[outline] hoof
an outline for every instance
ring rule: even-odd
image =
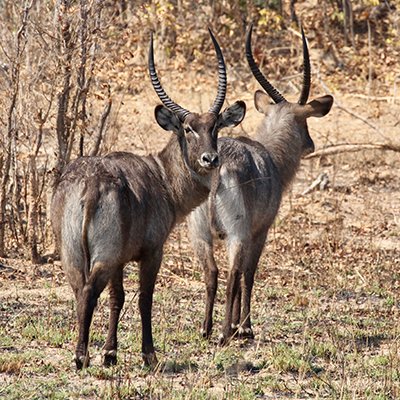
[[[156,370],[159,364],[156,356],[154,352],[152,353],[147,353],[149,354],[142,353],[142,358],[145,366],[151,368],[152,370]]]
[[[238,337],[238,326],[233,324],[231,324],[231,326],[227,329],[223,329],[222,332],[219,337],[219,346],[224,346],[228,344],[232,339]]]
[[[239,338],[240,329],[240,325],[238,324],[231,324],[231,329],[229,333],[229,334],[232,339],[236,339]]]
[[[87,368],[89,365],[89,355],[85,356],[81,355],[82,356],[76,356],[75,361],[76,366],[77,370],[82,370],[83,368]]]
[[[246,328],[240,327],[238,331],[238,335],[240,339],[254,339],[254,334],[252,329],[248,327],[249,328]]]
[[[201,336],[205,339],[210,339],[211,335],[211,330],[208,331],[203,328],[200,331]]]
[[[229,342],[231,338],[231,336],[225,336],[222,332],[219,336],[218,341],[218,345],[221,347],[226,346]]]
[[[103,365],[106,367],[112,366],[117,364],[117,351],[115,350],[107,350],[109,351],[105,351],[104,354]]]

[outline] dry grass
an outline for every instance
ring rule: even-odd
[[[72,361],[76,334],[75,305],[58,263],[33,267],[21,260],[3,260],[0,275],[0,398],[11,399],[255,399],[323,398],[336,399],[394,399],[400,397],[399,309],[400,261],[399,241],[400,231],[400,161],[396,153],[368,151],[305,161],[292,189],[286,196],[259,265],[253,298],[253,321],[256,339],[248,342],[234,341],[224,348],[217,347],[217,337],[223,314],[226,262],[223,245],[216,250],[221,271],[215,317],[215,329],[210,343],[199,336],[204,304],[202,274],[189,246],[185,223],[174,230],[166,246],[164,260],[156,288],[153,321],[155,341],[163,366],[155,373],[142,369],[140,354],[140,321],[137,306],[137,278],[135,265],[127,265],[125,283],[127,298],[119,329],[120,344],[119,365],[109,369],[101,367],[101,348],[104,342],[108,317],[107,297],[103,295],[95,315],[91,343],[93,361],[91,367],[80,373],[75,372]],[[151,121],[151,108],[140,109],[143,101],[154,105],[154,97],[148,92],[140,97],[123,96],[116,148],[130,148],[140,153],[160,148],[169,136],[155,128],[153,133],[139,136],[140,128],[147,132],[152,123],[145,126],[126,110],[135,108],[141,112],[141,121]],[[310,121],[310,129],[318,147],[332,143],[381,140],[377,132],[340,110],[334,108],[325,119]],[[400,129],[397,125],[398,104],[383,108],[381,103],[359,100],[346,98],[343,102],[375,124],[390,140],[398,140]],[[330,183],[326,190],[300,195],[322,171],[328,175]],[[254,110],[248,95],[244,95],[250,111],[241,129],[249,133],[261,118]],[[198,99],[193,98],[193,105],[182,102],[185,107],[197,109]],[[243,98],[240,93],[230,99]]]

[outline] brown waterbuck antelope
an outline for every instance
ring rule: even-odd
[[[75,357],[77,369],[89,365],[88,341],[91,321],[98,298],[105,287],[109,285],[110,303],[110,315],[108,335],[104,347],[104,365],[116,364],[117,358],[117,328],[120,312],[124,302],[123,267],[128,261],[137,261],[139,265],[139,304],[142,326],[142,354],[145,365],[153,366],[157,364],[153,343],[151,321],[153,294],[157,274],[162,260],[163,246],[172,227],[208,197],[210,184],[207,175],[220,164],[217,149],[218,131],[223,127],[234,126],[241,122],[245,114],[245,103],[238,101],[220,114],[226,96],[226,70],[222,52],[211,31],[210,32],[217,56],[219,68],[218,94],[209,111],[201,115],[188,111],[172,101],[162,87],[156,73],[153,54],[153,39],[151,38],[149,54],[149,70],[153,87],[163,104],[155,107],[155,118],[162,128],[175,134],[162,151],[155,155],[141,157],[128,152],[115,152],[102,157],[81,157],[69,164],[63,173],[52,200],[52,222],[60,252],[62,265],[76,298],[79,333]]]
[[[235,139],[226,137],[218,139],[218,150],[221,161],[220,173],[214,176],[209,199],[194,211],[189,218],[189,226],[194,250],[205,271],[206,297],[206,308],[202,331],[203,337],[209,337],[212,329],[212,315],[217,286],[218,270],[213,254],[213,242],[219,238],[224,239],[227,249],[229,264],[229,272],[227,284],[225,317],[220,338],[220,344],[224,344],[234,335],[253,338],[250,316],[250,304],[255,272],[270,228],[277,214],[283,193],[294,177],[302,156],[314,151],[314,144],[307,129],[307,117],[324,117],[330,110],[334,99],[330,96],[324,96],[307,103],[310,89],[311,75],[307,44],[303,31],[304,74],[302,91],[298,103],[288,102],[268,81],[259,70],[252,55],[251,46],[252,27],[249,28],[246,39],[246,55],[252,73],[265,91],[256,91],[254,98],[256,110],[265,115],[257,132],[253,139],[243,137]],[[276,104],[269,104],[270,96]]]

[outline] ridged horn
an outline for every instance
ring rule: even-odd
[[[248,30],[246,37],[246,57],[250,68],[254,76],[266,92],[272,99],[275,103],[279,103],[286,100],[283,95],[279,93],[265,77],[261,72],[257,64],[256,63],[252,54],[251,43],[253,24],[251,24]]]
[[[209,33],[213,42],[218,61],[218,89],[216,98],[213,104],[210,108],[208,112],[217,115],[220,113],[222,107],[225,100],[227,85],[227,79],[226,68],[222,52],[218,43],[210,28],[208,28]]]
[[[150,77],[153,87],[159,98],[166,107],[177,114],[182,123],[191,112],[180,106],[172,100],[166,93],[161,84],[157,75],[154,63],[153,37],[153,33],[151,31],[150,38],[149,59],[148,64]]]
[[[303,44],[303,82],[301,94],[298,103],[302,105],[306,104],[309,96],[311,83],[311,69],[308,49],[307,42],[303,29],[303,27],[301,27],[302,40]]]

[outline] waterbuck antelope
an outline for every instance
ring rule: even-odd
[[[314,144],[307,129],[307,117],[323,117],[329,112],[333,103],[333,98],[327,95],[307,103],[311,81],[310,64],[306,39],[302,30],[304,62],[304,74],[302,91],[298,103],[288,102],[268,81],[260,71],[252,55],[251,46],[252,27],[249,28],[246,39],[246,55],[252,73],[265,91],[257,90],[254,96],[255,107],[264,117],[253,139],[243,137],[235,139],[226,137],[218,139],[218,149],[221,160],[220,174],[214,177],[209,199],[194,211],[189,218],[189,226],[194,250],[205,271],[206,297],[206,308],[202,331],[204,337],[209,337],[212,329],[212,315],[217,286],[218,270],[213,254],[214,239],[223,238],[226,244],[230,268],[227,283],[225,318],[223,324],[220,344],[225,344],[234,334],[244,337],[253,337],[250,316],[250,302],[256,268],[270,228],[277,214],[283,193],[294,177],[302,156],[314,151]],[[269,104],[269,95],[276,104]]]
[[[152,302],[155,282],[162,258],[164,243],[174,225],[208,197],[210,183],[207,177],[219,164],[217,149],[218,131],[223,127],[234,126],[241,122],[245,114],[245,103],[238,101],[220,114],[226,93],[226,70],[222,52],[211,31],[210,32],[217,56],[219,68],[218,94],[209,111],[201,115],[188,111],[172,101],[162,87],[156,73],[153,54],[153,39],[151,38],[149,54],[149,70],[153,87],[163,104],[155,107],[155,118],[162,128],[175,134],[162,151],[155,155],[141,157],[128,152],[115,152],[102,157],[81,157],[68,165],[62,175],[52,200],[52,223],[60,250],[62,266],[71,285],[77,301],[77,314],[79,330],[75,359],[78,370],[89,363],[88,345],[90,325],[98,297],[105,287],[109,285],[110,303],[110,315],[108,335],[104,347],[104,365],[116,364],[117,358],[117,324],[124,301],[123,268],[128,261],[137,261],[139,265],[139,306],[142,324],[142,354],[145,365],[155,366],[157,362],[154,350],[151,323]]]

